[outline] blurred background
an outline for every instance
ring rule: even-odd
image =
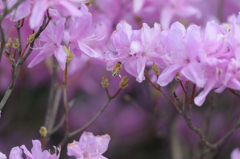
[[[199,136],[188,128],[183,118],[176,110],[170,102],[161,94],[152,88],[147,80],[142,83],[138,83],[135,78],[127,74],[123,68],[120,72],[122,76],[128,75],[130,79],[127,88],[121,91],[119,95],[109,103],[106,109],[94,123],[85,130],[92,132],[96,135],[103,135],[107,133],[112,137],[107,152],[103,155],[110,159],[145,159],[149,158],[174,159],[191,159],[196,157],[200,151],[204,151],[205,148],[201,142]],[[120,20],[125,20],[134,27],[132,29],[140,29],[143,22],[147,23],[151,26],[156,22],[160,23],[163,29],[168,29],[172,22],[179,21],[187,26],[193,23],[198,25],[204,28],[207,21],[213,20],[219,23],[227,22],[228,17],[233,14],[237,15],[240,10],[240,0],[181,0],[177,1],[171,0],[93,0],[92,4],[89,9],[93,17],[93,23],[97,24],[100,22],[108,28],[107,32],[108,36],[100,42],[91,43],[92,47],[99,52],[103,54],[108,50],[107,42],[110,35],[115,29],[117,24]],[[32,68],[26,68],[36,54],[33,52],[22,67],[15,88],[2,112],[0,123],[0,151],[8,155],[12,147],[25,144],[28,149],[32,148],[32,139],[41,139],[39,132],[40,127],[44,124],[50,97],[51,83],[52,78],[54,61],[53,57],[48,58],[43,62]],[[118,90],[121,79],[117,76],[112,78],[111,72],[106,70],[106,64],[100,59],[91,59],[82,54],[81,58],[73,58],[69,65],[69,76],[68,95],[70,108],[69,111],[69,123],[70,131],[74,131],[82,126],[98,113],[107,99],[106,93],[101,84],[102,77],[106,75],[109,81],[109,90],[110,94],[114,94]],[[240,109],[240,104],[239,99],[226,89],[223,93],[219,94],[211,92],[208,96],[206,101],[202,107],[193,106],[192,122],[195,126],[205,130],[208,122],[210,123],[207,139],[213,143],[217,141],[227,133],[234,125],[239,115]],[[221,159],[230,158],[230,154],[233,149],[240,146],[240,128],[216,151],[209,154],[206,158]],[[1,100],[11,80],[11,66],[4,55],[0,64],[0,98]],[[184,96],[182,89],[177,81],[173,81],[170,85],[161,89],[170,96],[174,97],[173,93],[175,92],[181,101]],[[58,145],[64,136],[64,126],[62,125],[56,132],[51,135],[47,144],[46,148],[51,150],[53,145]],[[61,98],[56,117],[55,126],[60,122],[64,113],[63,102]],[[61,158],[75,158],[66,156],[66,144],[74,140],[78,141],[81,135],[81,133],[69,139],[62,149],[62,153]],[[61,83],[62,79],[62,72],[57,68],[57,83]],[[149,66],[148,71],[149,76],[154,80],[151,68]],[[62,93],[60,87],[56,85],[56,90],[59,90],[58,96],[62,97]],[[190,83],[188,93],[192,91],[192,84]]]

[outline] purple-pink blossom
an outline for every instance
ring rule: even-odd
[[[67,146],[68,152],[67,151],[68,156],[74,156],[78,158],[87,159],[87,158],[92,159],[106,159],[102,154],[108,149],[108,145],[110,141],[110,136],[107,134],[100,136],[94,136],[93,133],[89,132],[84,132],[80,138],[79,142],[75,141],[74,141]]]

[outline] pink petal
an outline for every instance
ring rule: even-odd
[[[143,50],[142,44],[138,41],[132,41],[130,45],[131,55],[135,54],[136,53],[144,51]]]
[[[48,7],[49,9],[50,5],[48,1],[46,0],[40,0],[42,1],[37,1],[37,2],[34,6],[32,10],[32,13],[29,21],[30,25],[31,28],[34,29],[40,26],[43,20],[44,14]]]
[[[206,98],[206,97],[210,91],[214,88],[217,83],[217,82],[214,78],[212,79],[211,79],[207,81],[206,80],[206,84],[203,91],[196,97],[195,96],[194,101],[197,106],[201,106],[204,102]]]
[[[137,69],[137,62],[135,57],[132,57],[128,58],[128,60],[124,63],[124,67],[127,72],[136,78],[137,78],[138,74]]]
[[[21,149],[17,146],[18,147],[13,147],[11,150],[9,157],[9,159],[24,159],[22,157],[22,153],[23,153]]]
[[[177,72],[179,72],[182,66],[180,65],[173,65],[169,66],[166,68],[164,70],[160,75],[157,82],[160,86],[165,86],[169,84],[174,78]]]
[[[144,80],[145,80],[144,71],[146,62],[146,58],[144,58],[144,57],[140,55],[137,59],[137,71],[138,75],[136,80],[140,83]]]
[[[74,141],[74,142],[67,145],[67,155],[70,156],[74,156],[78,158],[81,158],[82,157],[82,153],[83,153],[81,149],[78,144]]]
[[[23,145],[19,148],[23,149],[25,156],[26,154],[27,159],[34,159],[33,156],[28,150],[25,145]]]
[[[181,74],[186,77],[186,78],[194,83],[199,87],[204,87],[205,82],[204,79],[204,69],[201,63],[198,63],[197,61],[193,61],[191,62],[184,67],[183,68],[181,71]]]
[[[109,143],[111,139],[109,135],[107,133],[106,135],[98,136],[96,138],[99,145],[99,146],[98,150],[100,154],[102,154],[107,151]]]
[[[231,159],[239,159],[240,157],[240,152],[239,148],[235,148],[231,153]]]
[[[226,88],[227,87],[223,85],[221,86],[214,91],[217,93],[222,93]]]
[[[55,8],[59,11],[61,11],[60,14],[65,17],[68,16],[82,16],[82,12],[76,7],[72,4],[69,2],[65,0],[66,1],[57,1],[55,5],[54,4],[54,8]]]
[[[65,50],[63,46],[61,45],[54,50],[54,54],[59,64],[61,69],[64,70],[65,68],[66,61],[67,59],[67,55]]]
[[[31,150],[33,158],[35,159],[36,158],[42,158],[42,153],[41,142],[38,140],[32,140],[32,142],[33,146]]]
[[[144,1],[146,0],[133,0],[133,12],[135,13],[139,12],[142,8],[144,4]]]
[[[94,57],[95,58],[100,57],[99,53],[98,53],[94,50],[85,44],[79,41],[78,40],[78,45],[80,50],[84,53],[90,57]]]
[[[200,18],[202,14],[201,13],[199,9],[197,9],[197,8],[185,3],[186,4],[181,5],[176,7],[176,14],[181,17],[185,17],[196,16],[198,18]]]
[[[161,12],[160,22],[164,30],[165,29],[169,29],[170,23],[172,19],[172,18],[175,13],[174,9],[173,9],[170,7],[164,7]]]
[[[39,54],[29,63],[28,67],[31,68],[39,63],[44,60],[44,59],[49,57],[53,55],[54,51],[53,49],[47,49],[45,50],[41,50]],[[48,45],[43,45],[46,46]]]

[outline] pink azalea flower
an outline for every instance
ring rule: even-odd
[[[109,142],[110,142],[110,137],[108,134],[101,136],[95,136],[90,132],[84,132],[80,138],[79,142],[75,141],[72,143],[68,144],[67,148],[68,150],[67,154],[69,155],[67,156],[74,156],[78,158],[85,159],[106,159],[102,154],[107,150]]]
[[[30,26],[32,29],[36,28],[40,26],[44,16],[45,11],[49,8],[51,7],[57,10],[61,13],[62,16],[77,16],[81,15],[81,12],[72,4],[75,3],[84,3],[90,1],[88,0],[36,0],[36,3],[33,8],[31,17],[30,18]]]
[[[15,22],[20,20],[24,18],[30,14],[31,10],[31,0],[25,0],[24,2],[20,4],[16,10],[14,10],[5,17],[8,18],[10,17],[10,20]],[[8,3],[8,8],[10,8],[18,1],[16,0],[9,0]]]
[[[27,148],[23,144],[21,147],[23,150],[27,158],[28,159],[59,159],[60,155],[60,149],[58,149],[59,152],[57,156],[57,151],[55,147],[55,153],[51,155],[51,153],[50,152],[46,150],[42,151],[41,144],[42,143],[38,140],[32,140],[33,147],[32,148],[30,153]]]
[[[232,89],[234,84],[236,88],[240,88],[240,83],[232,78],[231,79],[231,74],[228,73],[229,65],[230,60],[233,55],[234,57],[233,51],[234,49],[225,30],[224,30],[222,26],[219,25],[212,21],[208,22],[205,31],[203,39],[203,52],[199,53],[198,55],[200,62],[204,65],[205,69],[203,69],[204,75],[205,84],[204,89],[194,100],[195,104],[199,106],[202,105],[205,100],[208,93],[214,88],[220,88],[216,90],[216,92],[220,92],[224,90],[224,87],[229,86],[230,86]],[[221,85],[225,85],[222,88]]]
[[[151,28],[146,24],[144,23],[141,29],[142,30],[132,30],[132,27],[125,21],[121,21],[117,26],[117,30],[114,31],[111,36],[112,50],[118,53],[112,57],[107,56],[105,60],[108,64],[107,68],[110,70],[114,68],[113,67],[117,62],[121,62],[123,64],[126,71],[135,77],[138,82],[143,82],[141,81],[145,80],[144,73],[145,66],[147,62],[147,61],[151,61],[155,60],[161,57],[157,54],[158,44],[159,43],[160,25],[157,23],[155,23],[153,28]]]
[[[239,148],[235,148],[231,153],[231,159],[239,159],[240,157],[240,152]]]
[[[184,18],[192,16],[197,16],[195,17],[199,18],[201,17],[201,13],[200,10],[195,7],[194,7],[191,5],[189,3],[190,0],[168,0],[167,5],[162,9],[161,14],[160,21],[164,29],[168,29],[169,27],[169,25],[174,15],[180,16],[180,17]]]
[[[31,62],[28,66],[28,67],[32,67],[39,63],[46,58],[47,58],[53,55],[54,54],[59,64],[61,69],[64,70],[65,68],[65,66],[67,55],[65,51],[63,46],[61,44],[64,34],[64,29],[65,19],[63,18],[61,18],[58,22],[56,27],[51,21],[49,24],[43,32],[41,33],[40,38],[41,42],[42,41],[46,43],[42,46],[44,47],[40,47],[41,51],[39,53]]]
[[[176,22],[171,25],[171,29],[168,31],[163,31],[160,37],[161,44],[164,49],[162,55],[163,60],[166,64],[166,67],[160,75],[157,82],[161,86],[165,86],[171,82],[174,78],[178,71],[182,76],[177,77],[182,80],[190,80],[195,83],[200,87],[204,86],[202,71],[202,67],[200,63],[196,59],[198,54],[202,48],[201,43],[202,45],[202,39],[200,33],[200,28],[195,25],[188,26],[187,31],[184,26],[180,22]],[[163,63],[159,63],[160,66]]]
[[[90,12],[89,13],[88,8],[86,5],[82,4],[81,6],[81,10],[82,16],[72,16],[66,23],[67,26],[70,26],[66,29],[64,37],[64,41],[71,44],[70,47],[73,53],[79,56],[82,53],[84,53],[90,57],[94,57],[95,58],[100,57],[100,54],[94,50],[90,47],[87,45],[92,41],[97,41],[101,40],[105,37],[107,32],[103,25],[100,24],[95,26],[92,29],[92,16]]]
[[[0,159],[7,159],[6,155],[0,152]]]

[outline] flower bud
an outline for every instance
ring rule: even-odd
[[[5,44],[5,47],[10,48],[11,48],[12,44],[12,41],[11,36],[8,40],[8,43]]]
[[[17,49],[19,46],[20,45],[19,42],[18,38],[15,37],[14,40],[13,44],[13,48]]]
[[[103,76],[102,78],[102,82],[101,83],[103,87],[103,88],[107,88],[109,85],[108,80],[106,76]]]
[[[128,86],[128,82],[129,80],[128,76],[124,76],[120,83],[120,88],[123,89],[127,87]]]
[[[154,74],[158,76],[160,73],[159,74],[159,69],[157,65],[154,63],[153,62],[153,66],[152,66]]]
[[[66,62],[70,62],[71,60],[74,56],[74,54],[70,52],[70,50],[65,46],[64,45],[65,52],[66,50],[67,58]]]
[[[40,135],[44,137],[46,137],[47,133],[47,131],[46,127],[42,126],[39,131]]]
[[[35,37],[37,33],[37,32],[33,34],[28,37],[27,41],[28,43],[32,43],[35,39]]]
[[[175,80],[177,81],[181,81],[178,77],[181,75],[180,72],[177,72],[175,75]]]
[[[88,1],[90,2],[85,3],[86,6],[92,6],[93,0]]]

